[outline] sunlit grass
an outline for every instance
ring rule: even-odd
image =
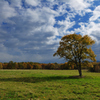
[[[100,73],[92,73],[85,70],[83,70],[83,76],[85,76],[84,78],[80,78],[70,77],[78,75],[78,71],[76,70],[0,70],[0,100],[99,100],[100,96]]]

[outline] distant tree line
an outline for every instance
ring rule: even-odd
[[[27,62],[15,62],[11,61],[8,63],[0,63],[0,69],[49,69],[53,70],[51,69],[56,70],[67,70],[71,69],[69,70],[77,69],[77,65],[76,67],[75,64],[71,62],[72,63],[68,62],[60,64],[56,63],[47,63],[49,64],[41,63]],[[92,62],[90,63],[83,63],[82,65],[82,69],[88,69],[89,71],[96,72],[100,72],[100,62]]]

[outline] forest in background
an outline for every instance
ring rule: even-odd
[[[4,62],[6,63],[0,63],[0,69],[43,69],[58,70],[65,70],[69,69],[67,70],[71,69],[69,70],[77,69],[77,65],[76,67],[75,64],[71,62],[72,63],[68,62],[62,63],[61,64],[55,63],[50,63],[46,64],[44,63],[30,62],[15,62],[11,61],[8,63]],[[82,64],[82,69],[87,69],[92,72],[100,72],[100,62],[92,62],[88,63]]]

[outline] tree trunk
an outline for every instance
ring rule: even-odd
[[[78,64],[77,61],[75,63],[78,69],[79,75],[81,78],[82,76],[81,66],[81,62],[80,60]]]
[[[81,65],[81,61],[79,61],[78,72],[79,70],[79,76],[82,77]]]
[[[78,71],[79,69],[79,76],[82,77],[82,74],[81,67],[80,65]]]

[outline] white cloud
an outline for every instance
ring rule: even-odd
[[[97,6],[93,12],[93,16],[88,20],[93,21],[100,19],[99,16],[100,18],[100,6]]]
[[[0,3],[0,22],[2,22],[8,18],[16,16],[16,10],[15,12],[14,8],[11,7],[8,3],[9,2],[3,1],[1,0]]]
[[[85,15],[86,12],[91,12],[91,10],[87,7],[89,7],[93,4],[90,2],[94,0],[70,0],[69,5],[70,3],[70,8],[73,8],[71,9],[77,13],[82,16]]]
[[[12,7],[16,7],[20,9],[22,8],[22,4],[21,0],[8,0],[9,3],[10,1],[10,6]]]
[[[38,6],[40,2],[40,0],[25,0],[27,4],[34,6]]]
[[[71,22],[70,19],[65,18],[67,19],[63,21],[58,21],[58,25],[62,25],[61,26],[59,29],[60,36],[61,34],[62,36],[65,35],[68,29],[73,27],[75,25],[75,21]]]
[[[90,7],[92,4],[94,0],[61,0],[60,1],[65,3],[59,7],[58,12],[63,15],[63,14],[68,12],[67,9],[68,9],[72,10],[69,12],[73,12],[82,16],[86,15],[85,14],[85,13],[90,12],[92,11],[87,7]]]
[[[95,41],[96,39],[96,43],[100,43],[100,34],[99,36],[100,32],[99,34],[100,30],[100,24],[98,23],[92,22],[88,22],[90,23],[81,23],[79,24],[81,27],[74,30],[77,34],[79,32],[83,35],[87,35],[91,36]]]

